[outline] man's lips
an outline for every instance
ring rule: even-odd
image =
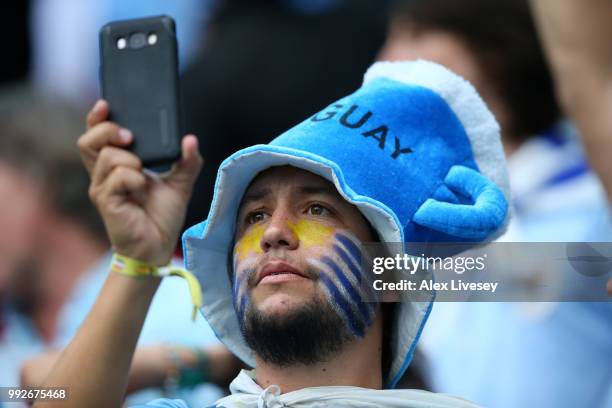
[[[263,283],[278,283],[292,280],[305,279],[309,279],[311,278],[302,272],[283,261],[272,261],[265,264],[257,276],[256,285]]]

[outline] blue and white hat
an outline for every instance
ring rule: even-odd
[[[309,171],[332,182],[342,197],[359,209],[385,242],[486,242],[500,235],[508,220],[508,180],[498,124],[473,87],[466,81],[440,65],[425,61],[376,63],[367,71],[363,86],[352,94],[339,100],[281,135],[266,145],[256,145],[236,152],[222,163],[218,172],[212,206],[207,220],[188,229],[183,237],[186,267],[197,276],[202,286],[203,300],[202,312],[220,340],[247,365],[255,366],[254,354],[243,338],[233,304],[228,255],[232,251],[236,215],[244,192],[259,172],[271,167],[289,165]],[[384,373],[386,387],[394,387],[406,369],[432,305],[433,296],[427,301],[411,302],[407,290],[393,319],[394,324],[389,338],[392,361],[389,372]]]

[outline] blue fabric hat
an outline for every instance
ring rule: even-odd
[[[508,186],[505,159],[500,141],[499,125],[471,85],[442,66],[426,61],[392,63],[384,62],[374,64],[365,75],[364,85],[354,93],[338,101],[284,133],[266,145],[257,145],[238,151],[221,164],[216,180],[214,197],[208,219],[186,231],[183,237],[186,267],[195,273],[202,285],[204,305],[201,310],[218,337],[229,349],[247,364],[255,366],[254,355],[243,339],[233,305],[228,256],[232,250],[236,216],[241,199],[248,186],[258,173],[270,167],[289,165],[309,171],[331,181],[344,198],[359,209],[385,242],[486,242],[496,237],[503,231],[508,219]],[[432,305],[432,293],[429,301],[411,302],[408,297],[399,304],[389,340],[392,360],[389,372],[385,373],[386,387],[394,387],[406,369]]]

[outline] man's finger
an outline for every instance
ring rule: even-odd
[[[105,100],[99,99],[95,104],[90,112],[88,113],[86,121],[86,126],[87,130],[100,123],[106,120],[108,116],[108,104]]]
[[[132,153],[120,148],[109,146],[105,146],[100,152],[93,169],[92,174],[92,184],[95,185],[102,184],[112,170],[117,167],[121,166],[131,168],[137,171],[142,171],[142,164],[140,159]]]
[[[132,194],[136,196],[142,195],[146,191],[147,181],[146,176],[141,172],[129,167],[118,166],[114,168],[101,186],[100,191],[100,203],[109,203],[108,197],[128,194]]]
[[[91,173],[97,159],[100,150],[109,145],[113,145],[121,147],[129,146],[133,139],[133,135],[128,129],[121,128],[116,124],[112,122],[102,122],[93,127],[80,137],[77,142],[82,159],[88,171]]]
[[[173,166],[172,170],[168,178],[168,182],[178,187],[187,194],[190,194],[194,183],[203,165],[203,160],[198,149],[198,141],[195,135],[186,135],[181,141],[182,155],[181,160]]]

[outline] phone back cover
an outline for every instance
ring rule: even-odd
[[[180,123],[177,67],[178,63],[174,21],[170,17],[163,16],[140,19],[113,22],[104,26],[100,32],[101,67],[100,72],[103,97],[109,102],[111,120],[132,131],[135,137],[131,149],[142,161],[145,166],[150,167],[174,161],[180,157],[180,139],[181,127]],[[117,46],[117,40],[122,37],[129,41],[129,35],[136,32],[157,34],[157,43],[136,49],[129,47],[120,50]]]

